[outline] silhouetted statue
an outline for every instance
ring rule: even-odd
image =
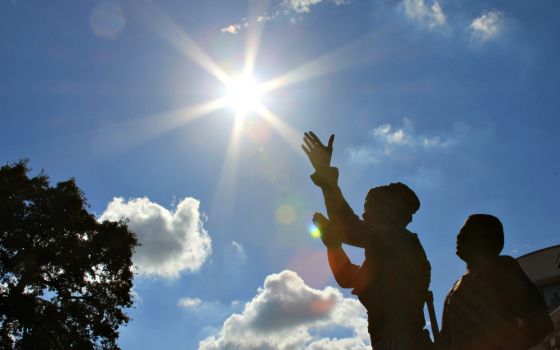
[[[429,335],[423,328],[425,324],[423,310],[430,279],[430,265],[416,234],[410,233],[406,228],[414,213],[419,209],[420,203],[414,192],[402,183],[392,183],[388,185],[373,188],[368,192],[364,206],[363,221],[354,213],[344,198],[338,184],[338,169],[330,166],[334,139],[333,134],[325,147],[313,132],[305,133],[303,148],[315,170],[311,177],[314,183],[322,189],[329,219],[319,213],[315,214],[313,220],[320,230],[322,239],[328,250],[329,265],[338,284],[343,288],[353,288],[353,292],[368,311],[368,329],[374,350],[421,350],[430,347]],[[365,260],[361,266],[352,264],[342,248],[343,243],[365,249]]]
[[[536,286],[532,283],[520,267],[516,260],[511,257],[499,255],[504,245],[504,236],[502,224],[496,217],[484,214],[470,215],[457,236],[457,255],[467,263],[467,271],[453,287],[445,301],[442,322],[441,338],[438,344],[438,349],[449,350],[493,350],[501,349],[516,350],[527,349],[542,340],[552,329],[553,325],[548,313],[543,297]]]

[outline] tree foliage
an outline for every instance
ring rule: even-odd
[[[128,228],[125,222],[98,222],[93,214],[88,212],[85,197],[72,178],[51,187],[47,176],[43,173],[31,178],[27,174],[29,170],[25,161],[0,167],[0,349],[117,349],[118,327],[130,321],[124,310],[132,305],[132,254],[137,243],[136,237]]]

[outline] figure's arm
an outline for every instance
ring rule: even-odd
[[[335,247],[333,248],[328,248],[328,257],[329,265],[334,276],[337,282],[341,288],[355,288],[355,283],[356,277],[359,270],[358,266],[351,263],[348,257],[342,247]]]
[[[356,215],[347,202],[342,193],[337,183],[338,175],[338,169],[332,167],[325,170],[321,173],[316,172],[311,177],[315,184],[321,188],[328,216],[331,220],[332,224],[341,234],[343,243],[363,248],[365,248],[366,242],[370,240],[371,228]]]
[[[452,349],[453,343],[453,336],[451,320],[451,315],[452,311],[450,306],[451,292],[445,297],[443,304],[443,312],[441,316],[441,329],[439,333],[439,338],[434,340],[434,350],[447,350]],[[458,282],[456,282],[452,289],[453,290]]]
[[[342,234],[342,239],[344,243],[360,247],[364,247],[367,239],[366,235],[372,230],[362,221],[354,213],[344,197],[341,190],[338,185],[338,169],[330,166],[334,139],[332,134],[326,147],[313,132],[305,133],[302,146],[316,172],[310,177],[313,181],[322,191],[327,212],[332,224],[336,226],[336,230]]]
[[[527,348],[534,345],[542,340],[549,333],[553,330],[553,323],[548,313],[547,308],[542,295],[538,289],[523,271],[517,262],[512,258],[508,258],[508,265],[509,270],[504,281],[506,285],[507,295],[510,299],[509,302],[518,319],[519,332],[526,344],[522,344]]]
[[[439,339],[436,340],[435,345],[435,350],[446,350],[451,349],[452,341],[452,335],[450,330],[449,317],[448,296],[444,302],[444,306],[442,316],[440,335]]]
[[[315,213],[313,220],[321,232],[321,238],[327,249],[329,266],[339,286],[343,288],[354,288],[356,278],[359,268],[357,265],[352,264],[345,252],[341,247],[342,241],[339,233],[323,215],[319,213]]]

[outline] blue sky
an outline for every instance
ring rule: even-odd
[[[339,290],[330,274],[321,242],[309,235],[309,220],[314,211],[324,211],[321,195],[308,178],[312,171],[297,143],[305,130],[313,130],[325,140],[331,132],[336,134],[333,163],[341,169],[340,184],[350,204],[360,214],[368,188],[401,180],[414,189],[423,203],[409,228],[419,235],[432,264],[432,284],[439,313],[446,292],[465,268],[454,254],[455,234],[470,213],[491,213],[502,219],[506,232],[505,253],[515,256],[558,243],[559,167],[558,113],[560,25],[556,19],[560,4],[555,1],[346,0],[224,1],[48,1],[4,0],[0,2],[0,160],[5,163],[28,157],[34,173],[44,168],[54,182],[74,176],[87,197],[92,211],[102,219],[128,218],[143,244],[136,254],[135,307],[129,312],[133,320],[121,330],[120,345],[125,349],[297,349],[368,348],[364,311],[347,290]],[[250,113],[241,119],[230,106],[199,111],[210,101],[222,98],[226,89],[218,77],[234,76],[242,71],[250,52],[256,52],[253,75],[259,82],[276,81],[278,87],[263,94],[260,102],[274,114]],[[353,248],[349,253],[358,264],[363,253]]]

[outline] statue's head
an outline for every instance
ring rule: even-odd
[[[420,208],[420,201],[414,192],[407,186],[399,182],[373,188],[368,192],[364,206],[363,218],[367,223],[374,224],[388,224],[406,227],[412,220],[412,215]]]
[[[470,262],[479,257],[489,257],[498,256],[502,250],[504,245],[504,234],[502,224],[498,218],[494,216],[486,214],[475,214],[468,217],[457,236],[456,255],[466,262]]]

